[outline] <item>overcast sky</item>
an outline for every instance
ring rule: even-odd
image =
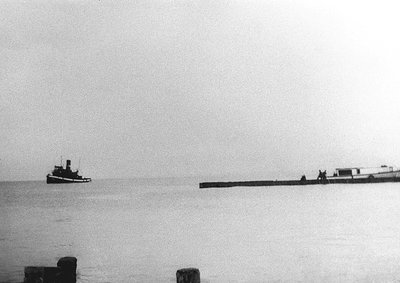
[[[398,1],[264,1],[172,0],[114,1],[13,1],[0,1],[0,180],[20,180],[43,179],[61,157],[72,159],[72,168],[77,167],[80,157],[82,173],[92,178],[221,175],[274,178],[279,174],[299,177],[305,173],[348,166],[400,165],[400,41],[399,32],[400,22]]]

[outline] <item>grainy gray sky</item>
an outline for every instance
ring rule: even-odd
[[[136,1],[0,1],[0,180],[20,180],[43,179],[61,157],[71,158],[74,168],[81,157],[82,172],[94,178],[122,177],[220,175],[274,178],[280,174],[299,177],[304,173],[344,166],[400,165],[400,110],[400,41],[398,29],[400,22],[398,1],[267,1],[150,0]]]

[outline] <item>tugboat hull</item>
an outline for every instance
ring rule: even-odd
[[[55,176],[49,174],[47,177],[46,183],[48,184],[55,183],[84,183],[91,182],[91,178],[83,178],[79,179],[67,178]]]

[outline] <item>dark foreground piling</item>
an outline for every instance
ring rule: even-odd
[[[181,269],[176,272],[177,282],[178,283],[200,283],[200,273],[198,269],[196,268],[183,268],[185,269]]]
[[[33,266],[26,266],[24,269],[24,283],[76,283],[77,258],[73,257],[64,257],[59,259],[57,263],[57,267]],[[182,269],[178,269],[176,273],[177,283],[200,283],[200,273],[199,269],[195,268],[186,268]]]
[[[56,267],[32,266],[28,266],[24,268],[24,283],[76,283],[76,275],[77,259],[74,257],[62,257],[58,262]]]
[[[74,283],[77,281],[76,280],[77,258],[73,257],[63,257],[62,259],[61,257],[57,263],[57,267],[61,268],[61,272],[57,275],[57,283]]]
[[[61,271],[58,267],[53,267],[33,266],[26,266],[24,270],[25,277],[24,279],[24,283],[38,283],[36,282],[51,283],[56,282],[56,278],[57,274]]]

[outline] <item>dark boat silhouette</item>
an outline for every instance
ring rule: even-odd
[[[52,173],[47,175],[47,183],[83,183],[90,182],[92,178],[85,178],[81,176],[78,174],[79,170],[73,171],[71,169],[71,161],[67,159],[66,164],[66,168],[64,169],[62,165],[60,166],[55,166],[53,171],[52,172]]]

